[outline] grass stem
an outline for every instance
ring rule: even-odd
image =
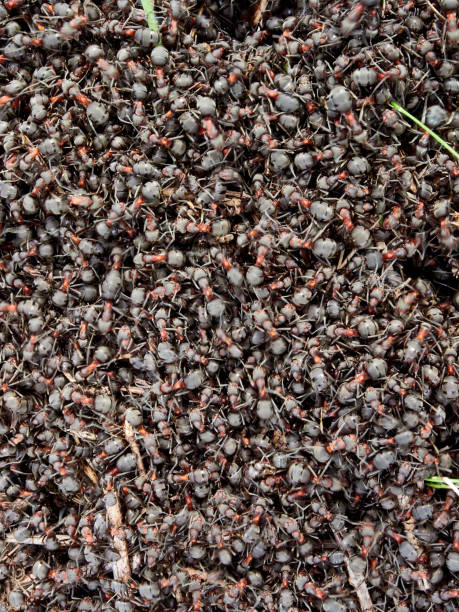
[[[396,102],[392,101],[391,106],[400,113],[407,117],[426,132],[431,136],[442,146],[454,157],[459,161],[459,153],[453,149],[450,145],[434,132],[423,123],[411,114]]]
[[[141,0],[142,7],[145,13],[147,20],[148,27],[153,31],[157,32],[159,34],[160,28],[159,30],[159,25],[156,17],[154,4],[154,0]]]
[[[428,478],[424,481],[426,485],[432,488],[441,489],[449,489],[453,491],[459,496],[459,479],[451,479],[447,477],[435,476]]]

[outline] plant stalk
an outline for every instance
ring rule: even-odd
[[[141,0],[142,7],[145,13],[147,20],[148,27],[153,31],[157,32],[159,34],[160,28],[159,30],[159,25],[156,17],[154,5],[154,0]]]
[[[431,136],[442,146],[454,157],[459,161],[459,153],[454,150],[450,145],[418,119],[412,115],[406,110],[396,102],[392,101],[391,106],[400,113],[407,117]]]

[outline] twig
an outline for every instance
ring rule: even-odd
[[[268,4],[268,0],[259,0],[258,4],[252,18],[252,25],[254,26],[258,25],[262,18],[263,14],[266,9]]]
[[[348,574],[349,583],[353,586],[355,590],[361,607],[361,611],[364,612],[375,610],[374,609],[366,583],[364,575],[360,572],[357,572],[353,569],[350,558],[346,558],[346,566]]]
[[[67,430],[73,437],[78,444],[80,440],[91,441],[96,441],[98,437],[94,433],[82,430],[82,431],[71,430]]]
[[[132,353],[125,353],[117,356],[112,360],[114,362],[122,360],[129,359],[132,355]]]
[[[115,503],[109,506],[107,496],[105,504],[107,520],[111,527],[111,533],[113,541],[113,546],[120,558],[113,563],[113,574],[115,579],[124,582],[128,582],[131,576],[127,544],[122,526],[122,518],[121,511],[116,491],[105,488],[104,491],[106,497],[109,492],[115,497]],[[86,464],[83,469],[88,478],[97,486],[99,486],[99,480],[95,471],[89,464]]]
[[[361,607],[361,612],[372,612],[374,609],[368,589],[365,580],[365,576],[360,572],[355,571],[351,564],[351,560],[345,551],[345,562],[348,575],[349,584],[354,588]],[[332,528],[334,537],[340,548],[344,552],[341,539],[338,533]]]
[[[0,562],[4,562],[7,559],[11,557],[20,549],[20,546],[21,545],[17,544],[14,546],[9,550],[7,547],[4,546],[1,553],[0,554]]]
[[[190,31],[190,35],[193,39],[195,37],[196,33],[196,27],[193,27]],[[198,12],[198,14],[199,16],[203,14],[204,10],[204,3],[200,8]]]
[[[86,463],[83,468],[84,472],[95,486],[99,486],[99,481],[96,473],[92,467],[87,463]]]
[[[124,424],[124,435],[132,451],[135,456],[137,461],[137,465],[140,475],[144,477],[146,474],[138,444],[135,438],[135,433],[132,425],[125,419]]]
[[[219,586],[226,587],[229,585],[225,581],[221,580],[210,575],[207,572],[198,570],[198,569],[186,567],[180,567],[177,571],[185,573],[192,577],[199,579],[210,584],[218,585]]]
[[[146,388],[142,388],[133,386],[123,386],[125,387],[120,387],[120,390],[129,392],[130,393],[140,395],[144,394],[147,390]]]
[[[417,553],[420,558],[424,553],[424,552],[419,543],[419,542],[414,533],[415,519],[411,516],[403,523],[407,541],[413,546]],[[426,577],[427,573],[424,565],[420,562],[419,566],[422,585],[423,589],[427,592],[430,588],[430,585]]]
[[[36,545],[40,546],[45,545],[47,540],[49,536],[45,535],[37,535],[26,538],[20,541],[15,538],[13,534],[7,534],[5,540],[6,542],[15,544],[24,545]],[[72,538],[66,535],[62,534],[54,534],[51,536],[55,538],[61,546],[70,546],[73,542]]]
[[[441,20],[446,21],[446,19],[432,4],[429,0],[426,0],[427,4],[429,5],[432,10]]]
[[[227,206],[237,208],[239,208],[244,200],[249,200],[250,196],[246,193],[228,190],[225,195],[226,197],[220,202],[220,206]],[[196,195],[189,191],[186,191],[183,195],[180,201],[185,201],[191,208],[195,209],[195,203]],[[176,190],[176,186],[170,186],[162,189],[162,197],[166,199],[171,197]]]
[[[122,526],[122,516],[117,494],[114,490],[111,491],[105,490],[105,494],[111,493],[115,499],[115,503],[109,506],[106,500],[106,513],[108,522],[111,527],[111,533],[113,540],[113,545],[120,558],[113,562],[113,573],[115,580],[127,583],[131,577],[127,544]]]
[[[339,261],[337,267],[338,270],[341,269],[347,265],[347,264],[352,258],[357,251],[357,249],[353,249],[349,254],[343,261],[342,257],[343,251],[341,251]]]
[[[28,502],[27,499],[23,499],[19,498],[14,500],[10,500],[5,496],[1,495],[0,498],[0,510],[10,510],[20,512],[26,508],[29,504],[29,500]]]

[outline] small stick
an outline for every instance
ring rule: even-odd
[[[129,392],[130,393],[140,395],[142,395],[148,390],[146,389],[133,386],[126,386],[124,387],[120,387],[120,390]]]
[[[364,575],[360,572],[356,572],[352,566],[350,558],[346,555],[345,563],[348,575],[349,584],[354,588],[361,607],[361,612],[373,612],[374,609],[365,579]],[[333,535],[341,550],[343,550],[341,539],[338,533],[333,529]]]
[[[108,505],[108,499],[105,504],[107,520],[111,527],[111,533],[113,541],[113,547],[120,556],[118,560],[113,563],[113,574],[115,579],[126,583],[130,581],[131,576],[127,544],[122,527],[122,517],[118,497],[115,490],[110,490],[105,487],[104,492],[106,496],[110,491],[115,499],[114,505]],[[99,482],[97,475],[93,468],[87,463],[83,469],[85,473],[94,484],[98,486]]]
[[[16,499],[12,501],[8,500],[5,496],[0,496],[0,510],[4,510],[21,511],[25,509],[29,504],[30,502],[25,499]]]
[[[258,25],[266,9],[268,4],[268,0],[259,0],[258,4],[254,13],[252,20],[252,25],[256,26],[257,25]]]
[[[99,486],[99,483],[97,475],[93,468],[87,463],[86,463],[83,468],[84,472],[95,486]]]
[[[353,249],[349,255],[343,260],[342,261],[342,257],[343,251],[341,252],[337,268],[338,270],[342,268],[347,264],[357,251],[357,249]]]
[[[217,578],[211,577],[207,572],[192,568],[185,567],[181,567],[177,569],[179,572],[183,572],[189,575],[189,576],[197,578],[210,583],[208,584],[213,584],[224,587],[228,586],[226,582]]]
[[[374,610],[373,606],[367,586],[365,582],[365,578],[363,574],[359,572],[355,572],[352,566],[349,558],[346,558],[346,566],[348,574],[349,582],[354,588],[356,592],[361,608],[361,612],[365,612]]]
[[[135,439],[135,433],[132,425],[125,419],[124,424],[124,435],[131,449],[137,460],[137,466],[140,474],[144,477],[146,476],[146,472],[143,463],[139,447]]]
[[[122,360],[129,359],[132,355],[132,353],[125,353],[119,355],[112,360],[114,362]]]
[[[414,533],[415,521],[413,517],[411,516],[403,523],[407,541],[413,546],[419,556],[422,556],[424,552],[419,543],[419,542]],[[427,591],[430,589],[430,585],[427,579],[424,575],[425,571],[425,566],[420,562],[419,567],[422,573],[422,578],[421,578],[423,590]]]
[[[196,29],[194,26],[190,31],[190,35],[193,39],[195,37],[196,33]],[[200,8],[198,12],[198,15],[202,15],[204,11],[204,3]]]
[[[129,561],[127,544],[122,527],[122,516],[117,494],[114,490],[111,491],[105,490],[106,494],[111,492],[115,498],[115,504],[109,506],[106,501],[106,511],[107,519],[111,527],[111,533],[113,540],[113,546],[120,556],[120,557],[117,561],[113,562],[113,574],[115,579],[126,583],[130,581],[131,575]]]
[[[444,21],[447,19],[432,5],[432,3],[428,0],[426,0],[427,3],[435,14],[441,19]]]
[[[10,543],[28,545],[36,545],[40,546],[45,544],[48,537],[47,535],[37,535],[26,538],[20,541],[15,538],[13,534],[7,534],[5,540],[6,542]],[[73,542],[72,538],[66,535],[62,534],[53,534],[52,537],[55,537],[58,542],[62,546],[70,546]]]

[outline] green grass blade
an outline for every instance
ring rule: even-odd
[[[437,489],[448,489],[449,487],[445,483],[441,482],[436,482],[429,479],[426,479],[425,482],[426,486]]]
[[[426,485],[432,488],[443,489],[453,489],[459,485],[459,479],[451,479],[439,476],[435,476],[428,478],[424,481]]]
[[[450,145],[434,132],[419,120],[412,115],[396,102],[392,101],[391,106],[400,113],[407,117],[417,125],[431,136],[442,146],[454,157],[459,161],[459,153],[454,150]]]
[[[141,0],[142,7],[145,13],[147,20],[148,27],[152,30],[158,33],[160,31],[158,22],[156,16],[154,6],[154,0]]]

